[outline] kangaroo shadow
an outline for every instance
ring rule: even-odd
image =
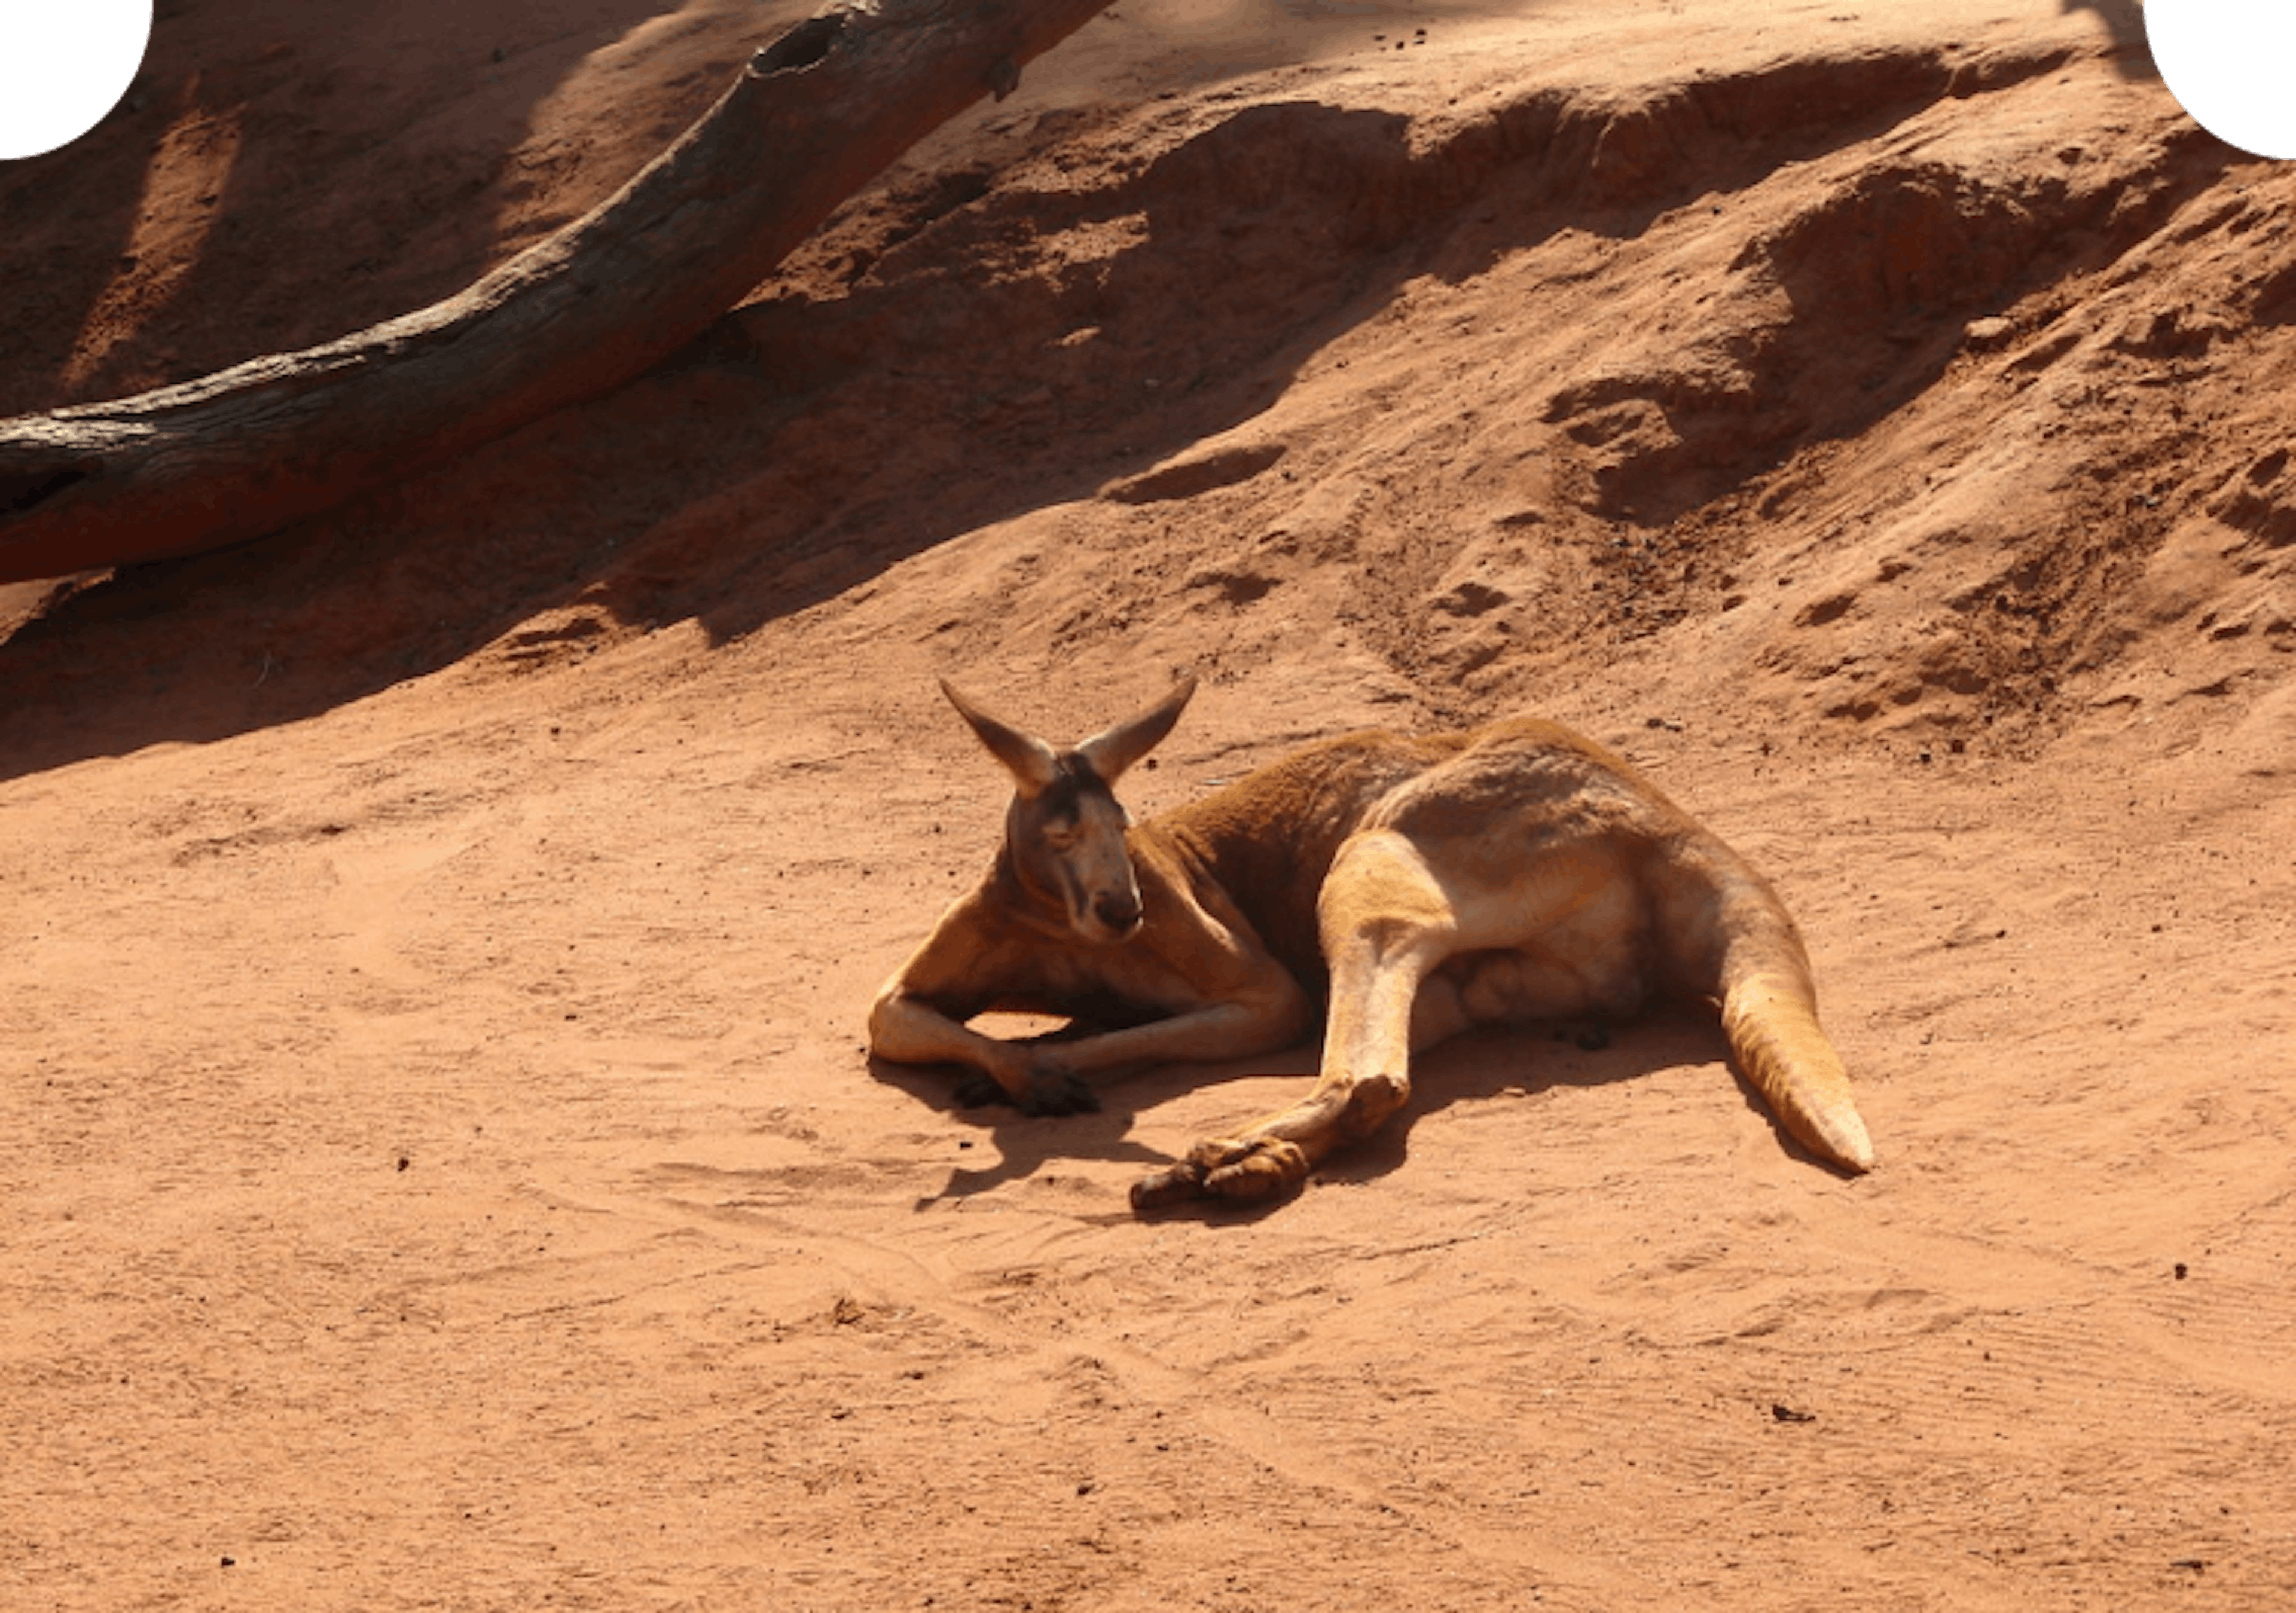
[[[867,1060],[870,1076],[944,1113],[966,1119],[984,1131],[995,1151],[981,1167],[953,1167],[947,1185],[920,1203],[964,1199],[1037,1175],[1047,1163],[1062,1159],[1098,1159],[1152,1168],[1169,1163],[1168,1159],[1128,1137],[1136,1116],[1122,1104],[1110,1101],[1110,1088],[1128,1085],[1122,1081],[1102,1083],[1099,1109],[1060,1117],[1029,1117],[994,1096],[994,1085],[980,1073],[955,1064],[906,1064],[872,1056]],[[1013,1038],[1026,1044],[1051,1044],[1081,1038],[1110,1028],[1078,1020],[1038,1035]],[[1189,1066],[1200,1083],[1205,1071],[1226,1067]]]
[[[1615,1026],[1577,1021],[1540,1022],[1475,1030],[1430,1050],[1413,1060],[1411,1100],[1377,1132],[1333,1153],[1314,1169],[1308,1185],[1370,1183],[1409,1163],[1415,1126],[1424,1118],[1460,1104],[1532,1098],[1560,1089],[1608,1087],[1679,1067],[1728,1062],[1746,1107],[1765,1118],[1789,1157],[1842,1176],[1849,1174],[1808,1150],[1778,1125],[1735,1067],[1712,1014],[1671,1004]],[[1199,1065],[1162,1065],[1125,1073],[1098,1084],[1103,1107],[1095,1113],[1031,1118],[1001,1102],[978,1102],[976,1077],[955,1066],[911,1066],[872,1058],[870,1073],[931,1107],[979,1125],[995,1151],[980,1167],[956,1167],[945,1188],[923,1202],[964,1198],[1030,1177],[1060,1160],[1095,1160],[1156,1169],[1172,1164],[1198,1139],[1179,1135],[1169,1152],[1137,1134],[1141,1118],[1209,1085],[1274,1077],[1293,1084],[1274,1101],[1277,1107],[1304,1094],[1316,1078],[1317,1047],[1307,1043],[1272,1057]],[[1249,1202],[1201,1198],[1159,1208],[1152,1218],[1218,1225],[1252,1224],[1281,1210],[1296,1194]],[[1059,1041],[1087,1033],[1072,1025],[1030,1041]]]
[[[1617,1026],[1587,1028],[1570,1022],[1480,1029],[1433,1049],[1414,1064],[1413,1097],[1398,1118],[1354,1148],[1333,1156],[1318,1167],[1312,1180],[1354,1183],[1375,1181],[1409,1160],[1412,1128],[1419,1118],[1460,1103],[1505,1098],[1526,1099],[1564,1088],[1590,1089],[1618,1085],[1668,1069],[1722,1063],[1746,1109],[1762,1119],[1787,1156],[1846,1180],[1855,1174],[1810,1150],[1781,1126],[1741,1070],[1712,1012],[1684,1004],[1668,1004]]]

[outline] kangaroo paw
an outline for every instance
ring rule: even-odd
[[[1031,1073],[1022,1092],[1014,1094],[986,1073],[974,1072],[958,1080],[954,1097],[958,1108],[976,1108],[1008,1104],[1029,1117],[1062,1116],[1099,1111],[1101,1104],[1097,1094],[1076,1074],[1042,1070]]]
[[[959,1077],[953,1090],[953,1101],[959,1109],[972,1109],[1008,1103],[1012,1101],[1000,1085],[984,1072],[971,1071]]]
[[[1140,1180],[1132,1189],[1131,1199],[1136,1211],[1146,1212],[1194,1198],[1216,1198],[1250,1203],[1289,1192],[1303,1183],[1310,1168],[1307,1154],[1289,1140],[1264,1135],[1256,1137],[1208,1140],[1198,1144],[1185,1159]]]

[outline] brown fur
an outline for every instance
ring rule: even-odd
[[[1565,727],[1529,718],[1423,738],[1366,731],[1315,743],[1152,822],[1128,828],[1111,787],[1174,724],[1194,688],[1191,680],[1155,706],[1072,749],[1058,749],[948,695],[1017,782],[1004,844],[980,887],[956,902],[879,995],[871,1018],[872,1051],[890,1060],[969,1064],[1029,1113],[1060,1113],[1095,1106],[1085,1073],[1145,1063],[1246,1057],[1291,1045],[1311,1024],[1315,995],[1329,994],[1322,1072],[1300,1101],[1233,1136],[1210,1139],[1134,1187],[1138,1208],[1203,1195],[1250,1200],[1294,1188],[1332,1149],[1374,1131],[1408,1099],[1410,1053],[1478,1022],[1629,1013],[1660,994],[1715,1001],[1739,1063],[1791,1134],[1845,1170],[1869,1169],[1874,1158],[1839,1059],[1818,1025],[1809,966],[1796,929],[1768,882],[1624,761]],[[1016,1044],[980,1036],[964,1022],[996,1008],[1065,1014],[1119,1027],[1060,1044]]]

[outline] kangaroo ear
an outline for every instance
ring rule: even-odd
[[[1159,702],[1076,746],[1078,752],[1103,782],[1112,785],[1121,774],[1147,754],[1172,731],[1196,689],[1196,677],[1189,675]]]
[[[1010,772],[1021,796],[1031,798],[1053,783],[1057,773],[1056,754],[1051,745],[979,709],[944,678],[939,686],[947,700],[980,738],[982,743]]]

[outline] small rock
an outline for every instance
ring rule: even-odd
[[[1964,344],[1971,351],[1982,352],[1994,350],[2006,344],[2017,333],[2014,322],[2005,317],[1991,316],[1971,321],[1964,328]]]

